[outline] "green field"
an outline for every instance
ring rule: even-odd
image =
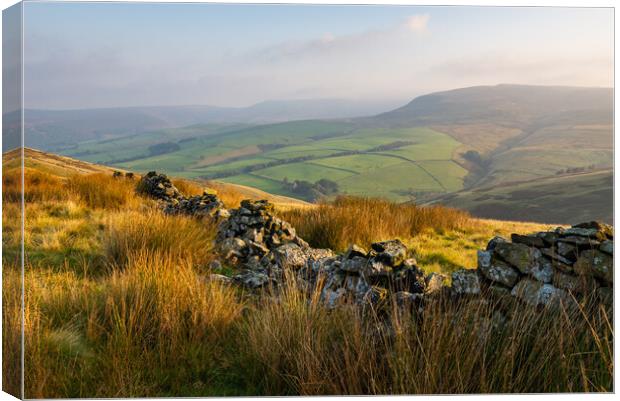
[[[108,163],[137,172],[160,170],[168,174],[191,178],[210,178],[254,187],[277,194],[294,196],[286,186],[285,181],[303,180],[313,183],[324,178],[338,183],[340,193],[383,197],[399,201],[408,201],[411,193],[440,193],[461,189],[466,171],[452,161],[452,155],[461,144],[447,135],[425,127],[387,129],[356,127],[353,123],[338,121],[297,121],[285,123],[254,126],[213,126],[205,125],[161,131],[98,142],[87,142],[79,145],[68,153],[89,161]],[[178,150],[160,155],[148,156],[148,146],[173,141],[179,146]]]

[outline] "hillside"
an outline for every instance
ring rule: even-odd
[[[607,169],[593,172],[567,174],[524,181],[506,183],[490,187],[461,191],[440,197],[426,204],[441,204],[466,210],[479,217],[495,219],[526,220],[552,224],[556,223],[571,224],[596,219],[613,225],[613,170]]]
[[[380,197],[400,202],[429,202],[455,192],[480,189],[491,190],[494,186],[558,176],[573,171],[591,171],[611,168],[613,151],[611,88],[544,87],[511,85],[466,88],[420,96],[401,108],[369,118],[330,120],[309,120],[257,125],[195,125],[106,140],[81,142],[72,148],[63,150],[63,154],[92,162],[103,163],[141,172],[159,168],[181,177],[211,179],[258,188],[268,192],[312,201],[322,196],[333,197],[334,193]],[[513,218],[512,211],[499,208],[496,217]],[[485,217],[482,211],[466,202],[464,208]],[[549,219],[560,222],[565,216],[552,214]],[[327,179],[327,187],[316,183]]]
[[[523,302],[504,308],[502,293],[482,293],[477,264],[477,251],[485,248],[491,237],[554,230],[550,225],[474,219],[460,210],[346,197],[311,207],[273,208],[262,202],[246,202],[239,207],[245,196],[228,187],[214,198],[195,183],[155,175],[152,185],[138,185],[137,177],[113,176],[112,169],[26,148],[26,223],[22,246],[19,153],[3,154],[3,389],[19,394],[22,343],[28,351],[24,354],[25,398],[170,397],[324,395],[610,391],[613,387],[613,330],[603,309],[588,315],[589,306],[563,311],[531,308]],[[173,204],[180,212],[187,197],[192,193],[230,210],[216,222],[206,215],[163,212]],[[369,287],[358,272],[342,269],[355,260],[380,267]],[[464,287],[458,277],[472,277],[478,285],[478,294],[460,295]],[[324,270],[312,275],[307,252],[319,255]],[[258,255],[243,251],[249,244],[262,256],[270,265],[252,264]],[[171,199],[162,183],[178,185],[179,192]],[[391,290],[391,282],[416,293]],[[403,374],[403,366],[424,374]],[[25,251],[25,270],[17,256]],[[523,274],[519,285],[533,282]],[[365,295],[350,300],[346,292]],[[517,249],[523,244],[503,243]]]
[[[394,105],[394,102],[370,101],[359,101],[340,99],[303,99],[299,100],[277,100],[261,102],[248,107],[188,106],[162,106],[59,110],[26,109],[24,115],[26,134],[26,146],[55,151],[71,147],[76,143],[95,140],[102,141],[164,129],[198,125],[223,126],[241,124],[260,124],[287,121],[313,119],[346,118],[374,114]],[[12,121],[19,115],[15,112],[4,116],[5,121]],[[2,148],[7,152],[9,144],[5,143]]]
[[[102,173],[111,176],[114,171],[125,172],[129,170],[124,170],[82,161],[48,152],[41,151],[29,148],[24,148],[24,166],[31,171],[35,171],[42,172],[63,178],[71,177],[75,175],[92,174]],[[214,189],[218,191],[235,193],[240,197],[248,199],[266,199],[282,209],[286,209],[294,207],[309,207],[313,205],[301,200],[284,196],[270,194],[259,189],[245,186],[216,181],[201,181],[200,184]],[[20,157],[19,150],[14,150],[3,154],[3,168],[7,171],[18,169],[20,162]]]

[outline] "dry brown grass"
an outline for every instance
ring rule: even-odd
[[[63,186],[62,180],[57,177],[37,170],[26,168],[24,175],[24,198],[25,202],[35,202],[67,199],[67,193],[62,190]],[[3,172],[3,202],[19,202],[21,199],[21,176],[20,169],[13,169]]]
[[[248,296],[241,290],[209,281],[204,266],[214,256],[211,244],[215,229],[205,221],[181,216],[165,216],[153,208],[139,206],[150,201],[134,196],[132,181],[97,175],[71,179],[71,191],[44,176],[37,182],[27,212],[26,242],[28,255],[25,283],[26,398],[93,397],[335,394],[403,394],[613,391],[613,329],[606,311],[571,309],[558,314],[511,305],[504,308],[514,316],[503,329],[489,330],[494,305],[477,302],[428,302],[423,320],[409,312],[400,312],[389,305],[377,311],[345,307],[331,311],[322,306],[316,291],[309,298],[291,281],[275,295]],[[312,245],[344,249],[351,241],[363,244],[399,236],[418,251],[419,262],[444,271],[452,265],[470,264],[478,247],[494,234],[533,229],[538,226],[474,221],[465,214],[451,209],[402,206],[379,200],[339,198],[336,202],[306,209],[281,212]],[[19,296],[21,278],[18,270],[3,260],[3,377],[5,388],[19,388]],[[3,255],[16,256],[19,248],[19,204],[7,202],[3,216]],[[105,258],[107,269],[93,275],[73,259],[95,266],[98,258]],[[95,190],[117,195],[97,197]],[[230,194],[229,207],[238,201]]]
[[[95,174],[83,175],[76,175],[69,177],[67,184],[68,190],[78,198],[83,203],[89,207],[94,208],[104,208],[113,210],[123,208],[132,207],[136,207],[140,205],[141,199],[136,196],[135,189],[135,182],[124,178],[115,178],[108,174],[100,173]]]
[[[303,395],[380,394],[440,394],[611,391],[613,379],[613,329],[609,315],[601,308],[585,314],[583,309],[541,312],[515,304],[510,311],[512,318],[506,325],[493,328],[494,304],[443,299],[426,306],[424,319],[418,319],[415,314],[388,307],[387,315],[370,310],[341,309],[329,312],[315,300],[310,302],[298,293],[287,291],[277,302],[267,297],[249,314],[244,329],[243,349],[253,380],[262,384],[261,393],[272,395],[299,394]]]
[[[200,186],[197,182],[193,182],[185,179],[176,178],[171,180],[174,186],[185,196],[191,196],[202,195],[205,189],[204,187]]]
[[[110,261],[120,266],[125,265],[130,258],[134,257],[136,252],[157,252],[179,260],[190,260],[194,263],[201,266],[205,265],[214,258],[213,251],[213,242],[215,235],[215,227],[209,220],[199,220],[185,216],[173,216],[165,215],[156,210],[145,212],[131,211],[115,213],[108,218],[106,224],[107,228],[103,239],[104,251]]]
[[[315,247],[330,248],[341,251],[346,249],[351,243],[355,243],[366,246],[373,242],[397,237],[408,238],[416,235],[430,228],[438,231],[468,227],[473,221],[466,212],[455,209],[438,206],[428,207],[418,207],[414,205],[399,204],[379,199],[340,196],[332,202],[320,204],[317,208],[299,208],[280,212],[280,216],[295,227],[299,235]]]

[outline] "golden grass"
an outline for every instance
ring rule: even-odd
[[[299,235],[315,247],[326,248],[343,251],[353,242],[363,246],[368,246],[373,242],[399,237],[405,239],[416,235],[428,228],[440,231],[461,228],[471,224],[471,217],[465,212],[440,206],[430,207],[418,207],[414,205],[396,204],[385,200],[357,197],[339,196],[332,202],[320,204],[317,208],[292,209],[280,212],[280,216],[295,227]]]
[[[63,200],[67,198],[67,194],[62,189],[63,185],[62,180],[57,177],[37,170],[26,168],[24,176],[24,198],[25,202],[35,202],[53,200]],[[19,168],[3,171],[3,202],[17,202],[21,201],[21,173]]]
[[[318,292],[309,295],[299,291],[295,282],[289,282],[274,295],[249,296],[236,288],[209,281],[205,266],[214,256],[212,242],[215,228],[203,220],[161,214],[148,200],[135,197],[131,181],[98,175],[56,181],[40,175],[26,209],[25,341],[26,345],[26,398],[70,397],[267,395],[492,393],[515,392],[613,391],[613,329],[606,311],[571,309],[558,314],[513,306],[503,306],[513,317],[502,330],[489,330],[495,307],[485,303],[441,301],[427,305],[424,320],[388,305],[380,310],[347,308],[329,311],[319,301]],[[341,198],[331,204],[278,212],[314,245],[344,249],[352,241],[362,245],[398,236],[416,251],[419,263],[426,269],[446,272],[461,266],[474,267],[476,251],[494,235],[506,236],[511,232],[530,232],[548,228],[540,225],[477,220],[453,209],[405,207],[380,200]],[[10,262],[19,254],[19,205],[13,195],[3,206],[3,382],[6,389],[18,392],[19,380],[20,273]],[[229,208],[241,199],[218,192],[221,197],[229,196]],[[114,194],[98,196],[96,190]]]
[[[75,194],[79,200],[89,207],[94,208],[119,209],[139,206],[142,201],[135,193],[135,184],[132,180],[128,180],[123,178],[115,178],[108,174],[98,173],[97,174],[81,175],[76,175],[69,177],[67,184],[68,190]]]
[[[153,210],[146,212],[129,211],[116,213],[109,216],[106,223],[107,229],[103,240],[105,252],[110,261],[120,266],[126,264],[128,259],[143,251],[158,252],[180,260],[190,260],[198,265],[206,265],[213,257],[213,242],[215,235],[215,226],[208,219],[198,220],[191,217],[165,215],[159,211]]]
[[[201,187],[197,182],[193,182],[188,180],[179,178],[171,179],[171,181],[176,188],[185,196],[191,196],[202,195],[205,189],[205,188]]]
[[[612,388],[613,366],[613,330],[610,318],[603,308],[587,314],[581,309],[565,310],[561,313],[550,311],[540,312],[516,305],[510,310],[512,317],[505,326],[493,327],[495,307],[490,303],[444,300],[427,305],[423,320],[413,314],[390,308],[386,315],[369,310],[365,312],[347,308],[329,312],[315,300],[309,303],[303,295],[285,291],[283,297],[277,301],[267,298],[253,310],[244,326],[244,353],[249,359],[250,377],[262,384],[262,394],[278,395],[291,394],[309,395],[414,394],[434,394],[608,391]]]

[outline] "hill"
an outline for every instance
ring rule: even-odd
[[[528,181],[510,182],[490,187],[460,191],[437,198],[426,204],[441,204],[466,210],[477,216],[490,219],[527,220],[548,223],[576,224],[581,221],[598,220],[613,224],[613,170],[607,170],[561,175],[553,177],[545,177]]]
[[[138,191],[136,178],[113,177],[112,169],[26,148],[26,224],[22,235],[19,153],[3,154],[3,333],[3,389],[18,395],[24,366],[24,398],[62,398],[256,396],[351,394],[416,394],[599,391],[613,390],[613,331],[604,308],[588,315],[588,305],[571,311],[538,310],[521,303],[504,305],[499,291],[497,300],[474,295],[459,297],[449,286],[433,295],[431,280],[443,280],[439,273],[478,278],[478,273],[460,269],[476,267],[477,250],[486,247],[490,237],[554,229],[548,225],[475,219],[456,209],[391,203],[387,201],[346,197],[316,206],[272,210],[262,202],[246,203],[261,208],[230,210],[231,217],[220,225],[206,216],[164,214],[156,201]],[[335,285],[365,293],[361,305],[340,298],[333,308],[322,290],[322,273],[311,282],[311,271],[299,265],[297,248],[273,240],[298,235],[315,248],[322,244],[342,253],[355,242],[354,255],[378,255],[371,266],[385,266],[370,289],[359,285],[362,276],[339,268],[361,257],[339,256],[324,287]],[[236,253],[240,244],[267,244],[287,261],[268,273],[291,279],[260,290],[240,286],[237,276],[247,274],[254,253]],[[383,278],[402,275],[415,276],[408,288],[418,288],[416,293],[389,291]],[[231,190],[220,198],[227,208],[236,208],[243,196]],[[203,191],[196,183],[174,180],[184,195]],[[218,235],[239,230],[243,233],[226,242]],[[396,238],[367,252],[358,247]],[[237,256],[248,257],[248,266],[234,263]],[[329,250],[303,248],[325,255]],[[295,280],[297,273],[309,278]],[[237,248],[226,250],[231,241]],[[25,267],[20,263],[23,249]]]
[[[26,109],[24,113],[24,121],[26,132],[26,146],[55,151],[72,147],[75,143],[94,140],[106,140],[140,134],[163,129],[208,124],[212,126],[267,123],[311,119],[347,118],[374,114],[392,106],[394,102],[370,101],[360,101],[340,99],[303,99],[299,100],[275,100],[262,102],[248,107],[223,107],[202,105],[188,106],[162,106],[59,110]],[[13,121],[20,115],[16,112],[4,116],[5,121]],[[9,151],[15,144],[4,143],[3,151]]]
[[[322,197],[333,197],[335,193],[381,197],[400,202],[428,202],[459,191],[485,189],[565,174],[575,171],[593,171],[612,168],[613,159],[612,90],[607,88],[587,88],[499,85],[466,88],[420,96],[401,108],[369,118],[330,120],[308,120],[256,125],[199,125],[162,130],[119,138],[81,142],[61,152],[68,156],[142,172],[159,168],[181,177],[218,180],[258,188],[268,192],[312,201]],[[500,218],[513,218],[510,210],[496,209]],[[477,214],[483,212],[466,202],[464,207]],[[566,216],[558,215],[548,217],[557,223]],[[610,199],[606,210],[612,210]]]
[[[66,178],[78,175],[101,173],[110,176],[116,171],[127,172],[129,171],[82,161],[48,152],[41,151],[29,148],[24,148],[24,166],[31,171],[41,172],[62,178]],[[312,205],[304,201],[289,197],[267,193],[256,188],[216,181],[201,181],[195,183],[214,189],[219,192],[228,193],[234,193],[235,197],[254,200],[265,199],[275,204],[278,208],[282,209],[311,207]],[[3,168],[7,171],[14,171],[19,168],[21,158],[19,150],[17,149],[3,154]]]

